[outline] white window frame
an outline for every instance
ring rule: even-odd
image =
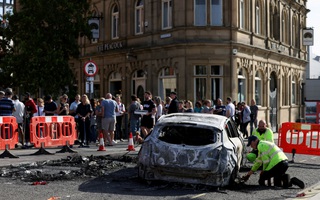
[[[162,0],[162,28],[163,30],[167,29],[171,29],[172,27],[172,0]]]
[[[119,37],[119,11],[118,5],[114,5],[112,9],[111,26],[112,27],[111,30],[111,38],[114,39],[118,39]],[[116,8],[118,9],[116,12],[115,9]]]
[[[142,34],[144,31],[144,1],[142,0],[137,0],[135,6],[135,34]],[[138,3],[141,3],[139,6]]]
[[[257,105],[262,105],[263,103],[262,92],[263,94],[262,79],[262,75],[260,71],[258,71],[256,72],[255,81],[255,93],[254,91],[255,96],[255,100]]]
[[[238,102],[242,102],[247,100],[246,97],[247,97],[246,94],[247,87],[246,82],[247,81],[246,77],[244,73],[245,69],[244,71],[242,68],[239,70],[238,79],[238,91],[237,100]]]
[[[194,97],[195,101],[203,100],[209,98],[212,100],[216,100],[218,98],[223,98],[223,67],[220,65],[194,65]],[[218,66],[219,68],[219,74],[214,74],[212,70],[214,66]],[[197,67],[201,67],[203,69],[199,71],[203,73],[195,73],[197,72]],[[198,90],[201,94],[197,95]],[[217,91],[218,89],[218,95],[217,93],[216,89]],[[218,86],[215,84],[218,83]],[[206,91],[210,91],[209,93]],[[200,85],[198,84],[201,83]]]

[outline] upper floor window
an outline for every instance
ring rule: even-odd
[[[260,34],[261,23],[260,22],[261,18],[259,17],[261,16],[260,9],[259,1],[256,1],[255,16],[255,30],[256,34]]]
[[[144,21],[144,4],[143,0],[138,0],[136,4],[135,11],[135,33],[138,34],[143,33]]]
[[[223,23],[223,13],[222,0],[195,0],[194,3],[194,25],[197,26],[206,26],[208,23],[209,20],[211,26],[221,26]],[[208,16],[207,14],[208,9],[210,12]],[[207,7],[209,4],[210,8]]]
[[[207,17],[206,6],[207,8],[206,0],[195,0],[194,3],[194,22],[195,26],[206,26],[207,24]]]
[[[239,25],[242,30],[245,26],[245,5],[244,0],[240,0],[239,10],[240,8],[239,15],[240,15],[239,18],[240,19],[239,24]]]
[[[210,24],[213,26],[222,26],[223,24],[222,8],[222,0],[211,0],[210,8],[211,13],[210,14]]]
[[[172,0],[162,0],[162,29],[167,29],[172,28]]]
[[[112,23],[111,21],[112,26],[111,31],[112,31],[111,36],[112,34],[112,39],[117,39],[119,36],[119,10],[117,5],[115,5],[112,10]]]

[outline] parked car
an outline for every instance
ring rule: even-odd
[[[197,113],[174,113],[167,115],[163,115],[157,122],[153,130],[145,140],[139,152],[138,169],[138,176],[143,179],[149,181],[159,180],[173,182],[178,182],[196,184],[201,184],[220,187],[233,184],[238,177],[240,167],[245,164],[246,147],[241,133],[236,127],[234,120],[218,115],[212,115]]]

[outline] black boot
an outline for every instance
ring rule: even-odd
[[[288,174],[284,174],[284,176],[283,174],[281,178],[282,182],[282,187],[285,188],[289,188],[290,186],[290,175]]]
[[[305,185],[303,181],[295,177],[294,177],[290,179],[290,185],[295,185],[302,189],[306,186]]]

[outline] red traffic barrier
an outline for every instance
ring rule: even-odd
[[[318,124],[295,123],[290,122],[282,123],[281,129],[280,127],[278,137],[278,143],[279,147],[283,149],[284,152],[291,153],[293,154],[292,162],[294,159],[294,154],[320,155],[320,125]]]
[[[9,152],[9,149],[13,149],[18,142],[18,125],[16,121],[16,118],[12,116],[1,116],[0,119],[0,148],[1,150],[5,150],[0,156],[0,158],[4,158],[6,157],[13,158],[17,158],[19,157],[15,156]]]

